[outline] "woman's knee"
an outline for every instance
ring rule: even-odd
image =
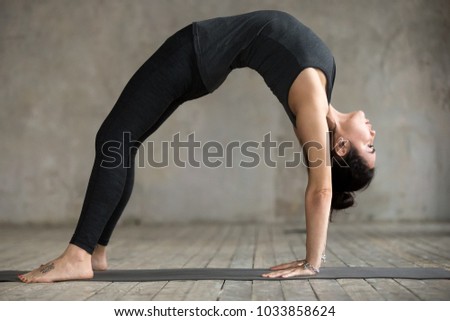
[[[130,131],[122,130],[112,131],[102,126],[97,133],[95,138],[96,154],[98,158],[102,160],[103,166],[114,168],[119,166],[127,168],[132,167],[133,160],[141,143],[141,142],[135,139]]]

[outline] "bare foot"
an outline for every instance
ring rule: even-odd
[[[92,260],[92,269],[95,271],[102,271],[107,270],[108,266],[106,252],[106,246],[98,245],[97,245],[92,255],[91,262]]]
[[[93,271],[91,265],[91,255],[82,249],[74,245],[70,244],[69,245],[63,254],[56,259],[46,264],[41,266],[30,272],[19,276],[19,278],[22,282],[29,283],[38,283],[71,280],[76,280],[89,279],[93,277]]]

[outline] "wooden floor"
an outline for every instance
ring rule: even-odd
[[[182,281],[160,282],[64,282],[49,284],[0,283],[0,300],[450,300],[450,280],[362,279],[338,279],[331,280],[247,281]],[[225,267],[236,268],[264,268],[277,264],[303,258],[305,253],[305,235],[300,225],[209,224],[190,225],[119,226],[110,245],[110,269],[198,268],[204,267],[213,268]],[[450,269],[450,223],[400,223],[341,224],[331,223],[329,233],[327,251],[327,266],[423,267],[439,267]],[[71,228],[35,228],[0,227],[0,270],[29,270],[59,255],[65,247],[72,232]]]

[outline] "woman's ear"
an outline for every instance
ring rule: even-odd
[[[335,147],[335,151],[338,156],[343,157],[349,152],[350,148],[350,142],[342,137],[340,137],[337,142],[336,146]]]

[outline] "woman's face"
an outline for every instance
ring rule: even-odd
[[[376,133],[372,128],[370,121],[366,118],[364,112],[360,111],[355,111],[355,112],[344,114],[345,116],[337,133],[337,138],[341,137],[345,140],[349,140],[351,144],[367,162],[370,168],[374,168],[376,157],[375,149],[373,146]]]

